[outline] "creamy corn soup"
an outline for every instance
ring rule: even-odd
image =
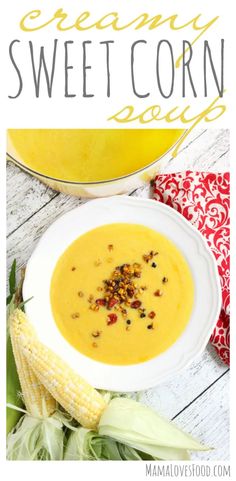
[[[189,321],[193,304],[194,292],[193,281],[189,266],[181,253],[173,243],[164,236],[153,230],[140,225],[124,224],[112,224],[99,227],[86,233],[73,242],[58,260],[51,280],[51,305],[54,318],[58,328],[66,340],[76,349],[90,358],[109,364],[125,365],[143,362],[158,355],[170,347],[179,337]]]
[[[53,178],[70,181],[86,182],[107,180],[120,177],[134,172],[146,166],[156,160],[172,146],[182,134],[183,130],[164,129],[160,130],[115,130],[111,130],[45,129],[9,129],[8,134],[8,152],[16,159],[35,171]]]

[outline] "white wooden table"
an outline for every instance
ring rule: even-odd
[[[174,419],[179,426],[206,444],[215,447],[213,451],[201,453],[192,453],[192,460],[212,460],[221,461],[229,459],[229,370],[217,357],[213,348],[209,344],[204,353],[189,367],[173,378],[153,389],[148,390],[141,394],[142,400],[170,419]],[[8,220],[7,224],[8,238],[8,270],[12,262],[16,257],[18,269],[27,262],[40,236],[57,217],[87,200],[68,196],[54,191],[45,186],[13,165],[9,163],[7,167],[7,202]],[[229,169],[229,132],[225,130],[201,130],[191,134],[175,160],[166,155],[161,164],[161,172],[175,172],[187,169],[224,172]],[[130,194],[139,197],[151,197],[150,187],[146,186]]]

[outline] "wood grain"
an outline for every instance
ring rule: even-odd
[[[217,381],[220,377],[228,371],[228,368],[220,361],[218,361],[218,357],[210,344],[202,355],[193,362],[190,366],[174,377],[154,388],[143,392],[140,399],[145,403],[156,409],[161,414],[171,419],[175,417],[188,405],[203,392],[213,383]]]
[[[206,452],[191,452],[191,460],[212,461],[229,461],[229,441],[230,437],[229,420],[229,372],[227,372],[216,382],[210,386],[183,411],[174,421],[181,428],[198,439],[207,446],[214,448],[213,450]]]

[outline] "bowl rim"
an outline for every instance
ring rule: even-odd
[[[94,214],[94,206],[101,208],[110,219],[109,211],[113,206],[119,208],[119,212],[123,212],[121,207],[128,206],[132,209],[141,206],[146,210],[152,206],[155,210],[179,225],[179,229],[184,229],[186,234],[194,245],[194,264],[199,261],[199,256],[205,263],[209,285],[210,292],[215,294],[211,304],[209,318],[205,319],[197,338],[195,340],[193,324],[189,325],[173,345],[160,355],[142,363],[121,366],[101,363],[85,356],[70,346],[69,350],[76,352],[76,367],[78,356],[80,364],[81,373],[95,388],[131,392],[151,388],[173,376],[180,373],[182,369],[187,367],[202,353],[206,346],[219,315],[221,307],[221,291],[219,275],[215,258],[206,240],[198,230],[178,212],[165,204],[149,199],[138,199],[133,197],[121,195],[103,199],[93,200],[75,208],[59,217],[49,227],[40,240],[27,264],[26,273],[23,289],[23,299],[31,297],[32,280],[31,275],[34,269],[35,259],[43,247],[48,238],[61,224],[66,219],[70,222],[74,215],[79,213],[87,219],[87,208],[92,209]],[[184,351],[179,352],[185,331],[188,339],[191,333],[192,341]],[[27,314],[31,317],[32,312],[36,312],[33,304],[29,303],[25,305]],[[59,337],[63,338],[63,343],[68,351],[68,343],[60,333],[57,341],[60,341]],[[176,352],[179,358],[173,364],[172,359]],[[202,310],[202,304],[195,302],[198,310]],[[116,381],[111,380],[110,370],[112,370],[112,376]],[[123,376],[125,370],[128,377]],[[195,286],[199,284],[199,277]],[[75,367],[73,360],[71,367]],[[41,341],[45,342],[44,335]],[[85,231],[89,230],[85,225]],[[145,370],[145,376],[141,371]],[[77,220],[81,222],[81,217]],[[99,222],[100,226],[104,222]],[[193,314],[195,319],[197,314]],[[40,301],[35,299],[36,303]],[[88,365],[90,370],[88,373]],[[100,368],[102,373],[100,376]]]
[[[100,185],[112,183],[127,179],[135,175],[139,174],[155,165],[158,162],[166,155],[170,152],[172,148],[176,146],[178,142],[186,136],[188,129],[179,129],[184,131],[177,140],[160,156],[150,163],[143,167],[135,171],[128,174],[110,179],[105,180],[84,182],[76,181],[65,180],[50,176],[39,172],[29,167],[22,162],[16,159],[10,154],[7,151],[6,154],[11,162],[15,163],[18,167],[31,174],[40,178],[45,179],[62,184],[77,186],[87,186]],[[150,129],[153,130],[179,130],[177,129]],[[136,130],[147,130],[145,129],[133,129]],[[119,128],[114,130],[120,130]],[[126,130],[131,130],[129,129],[123,129]]]

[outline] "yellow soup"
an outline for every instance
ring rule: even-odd
[[[192,311],[194,292],[192,276],[188,264],[176,246],[164,236],[151,229],[140,225],[124,224],[112,224],[99,227],[84,234],[71,244],[58,260],[51,282],[51,303],[54,319],[64,338],[76,349],[90,358],[109,364],[125,365],[143,362],[158,355],[170,347],[178,338],[186,327]]]
[[[182,134],[183,130],[172,130],[167,129],[159,130],[96,130],[60,129],[9,129],[8,134],[8,150],[13,157],[35,171],[53,178],[70,181],[86,182],[107,180],[117,178],[134,172],[152,163],[170,148]]]

